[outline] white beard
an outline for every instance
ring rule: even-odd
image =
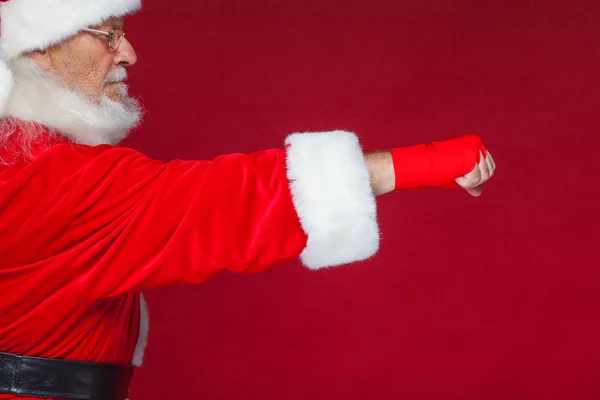
[[[34,62],[26,57],[22,57],[11,62],[10,67],[14,76],[15,83],[5,111],[4,117],[22,121],[31,121],[57,132],[77,143],[89,145],[109,144],[115,145],[125,138],[130,130],[138,126],[141,121],[143,111],[139,101],[127,95],[127,87],[123,85],[119,102],[113,101],[105,95],[98,104],[89,101],[79,94],[62,85],[48,73],[39,68]],[[118,70],[107,78],[107,82],[120,80],[126,75],[124,69]]]

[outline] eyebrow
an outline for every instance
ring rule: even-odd
[[[102,25],[108,26],[114,29],[122,29],[124,26],[124,21],[121,19],[112,19],[107,21]]]

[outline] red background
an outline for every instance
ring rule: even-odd
[[[599,191],[597,174],[600,119],[600,5],[599,1],[351,0],[181,0],[169,2],[146,0],[144,10],[128,21],[128,35],[138,50],[140,63],[131,70],[131,84],[148,108],[145,124],[126,143],[156,158],[211,158],[227,152],[247,152],[283,145],[284,136],[295,131],[349,129],[359,134],[366,151],[413,144],[472,132],[482,135],[498,164],[497,174],[477,200],[458,190],[393,193],[378,200],[383,242],[379,255],[360,265],[314,273],[295,263],[276,267],[263,274],[247,276],[222,273],[201,286],[164,288],[147,294],[151,310],[151,335],[145,364],[134,380],[132,399],[480,399],[600,399],[600,268],[596,259]]]

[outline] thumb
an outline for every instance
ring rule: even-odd
[[[468,194],[469,194],[474,197],[478,197],[481,196],[483,189],[484,188],[480,185],[476,187],[468,187],[469,184],[467,179],[464,177],[459,177],[455,179],[455,180],[458,185],[466,190]]]

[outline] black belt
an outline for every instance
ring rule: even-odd
[[[112,365],[21,356],[0,352],[0,394],[10,394],[27,397],[55,398],[91,400],[123,400],[127,397],[129,384],[133,375],[133,367],[125,367]]]

